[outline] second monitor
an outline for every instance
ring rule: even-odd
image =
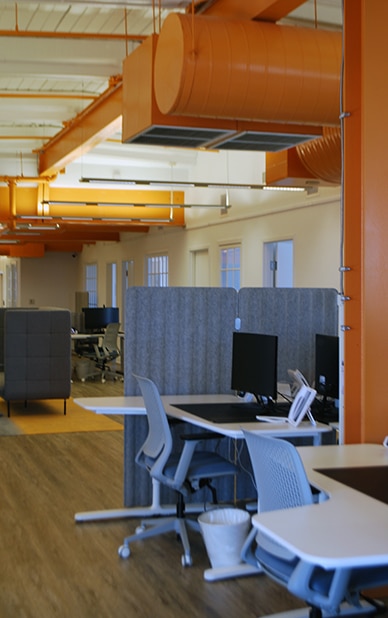
[[[255,396],[256,400],[261,403],[266,400],[276,400],[277,396],[277,367],[278,337],[274,335],[240,332],[233,332],[232,373],[231,388],[236,391],[242,393],[250,393]]]
[[[108,324],[113,323],[119,323],[119,309],[114,307],[95,307],[93,308],[83,308],[82,310],[84,314],[84,324],[86,332],[101,332],[105,329]]]

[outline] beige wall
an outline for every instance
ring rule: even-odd
[[[224,244],[239,242],[242,247],[241,284],[245,287],[262,286],[263,268],[263,243],[287,239],[294,240],[294,285],[298,287],[339,287],[340,217],[339,190],[320,189],[316,195],[254,191],[248,192],[239,191],[231,192],[230,197],[232,206],[226,215],[221,215],[220,209],[186,209],[186,229],[168,230],[153,228],[149,234],[138,234],[124,235],[120,243],[101,243],[84,247],[83,253],[75,257],[70,254],[49,253],[42,259],[21,259],[21,305],[28,306],[32,298],[36,305],[65,306],[74,309],[74,292],[83,290],[84,267],[86,263],[98,263],[98,294],[99,304],[106,304],[106,263],[118,262],[118,303],[121,310],[121,266],[123,261],[133,259],[135,263],[135,285],[144,285],[145,256],[151,254],[168,252],[169,258],[169,282],[171,286],[192,286],[192,251],[207,249],[209,255],[210,285],[219,286],[219,249]],[[220,203],[220,196],[208,198],[209,203]]]

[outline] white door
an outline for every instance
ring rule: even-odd
[[[293,240],[286,240],[268,243],[264,243],[264,255],[263,266],[264,270],[263,277],[263,287],[293,287]]]
[[[210,287],[209,264],[209,258],[208,249],[193,251],[192,254],[192,283],[194,287]]]

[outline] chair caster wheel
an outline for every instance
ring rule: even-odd
[[[118,552],[119,556],[124,559],[130,558],[129,557],[131,552],[129,546],[127,545],[123,545],[119,547]]]
[[[136,534],[140,534],[142,533],[146,530],[146,526],[144,525],[138,525],[140,526],[136,527],[135,532]]]
[[[183,567],[192,566],[193,562],[191,555],[185,554],[183,554],[181,558],[181,563]]]

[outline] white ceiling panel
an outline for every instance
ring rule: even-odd
[[[141,44],[141,37],[147,36],[159,28],[170,11],[185,11],[191,4],[190,0],[161,0],[162,12],[158,14],[159,1],[143,0],[110,2],[99,0],[48,1],[32,2],[28,0],[0,1],[0,157],[2,161],[7,157],[16,161],[21,159],[37,173],[36,150],[107,89],[111,77],[121,75],[123,59]],[[327,26],[340,27],[341,11],[341,0],[317,0],[317,18]],[[294,23],[312,24],[315,14],[315,0],[308,0],[286,19]],[[124,145],[120,143],[120,135],[115,135],[108,149],[116,166],[125,151]],[[126,33],[140,39],[126,42],[123,37]],[[86,38],[77,38],[81,33]],[[104,155],[109,156],[105,149]]]

